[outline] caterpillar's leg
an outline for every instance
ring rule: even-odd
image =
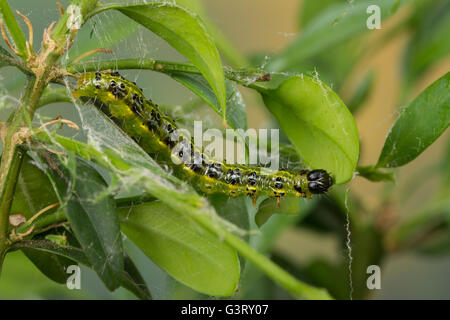
[[[257,203],[256,205],[257,197],[252,197],[252,202],[255,208],[257,208]]]

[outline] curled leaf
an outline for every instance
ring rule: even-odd
[[[280,85],[274,89],[258,89],[262,94],[267,107],[277,119],[281,127],[297,150],[304,162],[315,169],[324,169],[331,173],[336,184],[342,184],[350,180],[353,176],[359,155],[359,136],[354,118],[338,95],[325,84],[319,80],[304,76],[293,76],[282,81]]]

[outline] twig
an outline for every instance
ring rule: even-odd
[[[58,118],[45,123],[39,127],[35,133],[38,133],[42,131],[44,127],[45,127],[52,124],[60,122],[67,125],[72,128],[76,130],[79,130],[79,128],[77,124],[69,120],[63,119]]]
[[[57,7],[58,5],[60,16],[63,16],[64,12],[64,10],[60,2],[56,2]]]
[[[28,225],[32,223],[41,215],[51,209],[60,205],[60,203],[58,202],[55,203],[50,205],[44,208],[39,211],[25,223],[29,224]]]
[[[43,228],[36,231],[36,234],[42,233],[54,228],[60,227],[65,225],[69,225],[69,222],[66,221],[64,222],[53,224]]]
[[[115,53],[111,50],[106,48],[98,48],[84,53],[76,58],[71,62],[72,64],[77,62],[88,56],[101,52],[112,54],[114,54]]]
[[[16,12],[24,21],[27,25],[29,32],[29,40],[28,40],[30,48],[32,48],[33,44],[33,28],[31,22],[27,17],[17,10],[16,11]]]

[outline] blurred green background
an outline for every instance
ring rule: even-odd
[[[355,115],[361,139],[360,165],[370,165],[376,162],[388,132],[401,106],[405,105],[426,87],[450,70],[449,42],[450,26],[450,2],[436,0],[401,6],[392,16],[383,21],[381,30],[364,30],[323,48],[316,53],[289,65],[288,71],[316,73],[341,96]],[[413,162],[395,171],[397,185],[370,182],[359,177],[349,183],[352,223],[368,225],[367,230],[355,232],[352,242],[355,258],[353,263],[355,298],[392,299],[450,299],[450,235],[449,231],[450,209],[448,205],[428,213],[444,218],[424,226],[425,239],[419,238],[400,250],[392,249],[386,236],[395,226],[419,214],[426,214],[435,201],[450,198],[449,179],[449,133],[447,132]],[[274,215],[263,228],[260,235],[252,236],[252,243],[298,277],[319,286],[327,286],[335,297],[348,298],[347,253],[344,245],[346,208],[343,203],[345,187],[335,189],[333,193],[305,206],[297,216]],[[224,61],[234,65],[245,62],[255,66],[264,66],[283,57],[283,50],[299,39],[310,22],[335,3],[341,3],[329,25],[338,24],[354,1],[260,0],[202,1],[209,20],[232,43],[239,54],[223,54]],[[110,294],[93,271],[82,267],[81,290],[69,290],[63,285],[55,284],[42,275],[22,253],[14,252],[7,256],[0,281],[0,299],[134,299],[124,288]],[[116,13],[106,13],[87,24],[75,43],[73,56],[81,54],[90,43],[113,49],[117,58],[146,57],[167,60],[185,61],[182,57],[159,38],[140,28],[124,27],[123,40],[111,45],[106,32],[127,20]],[[195,95],[166,76],[146,71],[123,72],[128,78],[137,80],[147,96],[164,105],[172,106],[174,114],[185,117],[180,106],[195,100]],[[155,299],[206,298],[170,278],[129,242],[125,241],[128,251],[142,273]],[[9,0],[11,7],[27,15],[33,24],[36,50],[44,28],[57,19],[59,14],[54,0]],[[284,291],[247,264],[239,289],[234,298],[253,299],[273,299],[290,298]],[[13,97],[19,97],[25,79],[17,70],[9,67],[0,70],[0,80],[15,79],[0,87],[11,98],[1,100],[0,119],[4,120],[12,109]],[[249,128],[264,128],[277,126],[263,106],[259,96],[247,89],[242,89],[247,105]],[[41,108],[39,114],[43,118],[59,116],[79,122],[76,110],[68,104],[55,104]],[[380,263],[382,279],[381,290],[364,291],[365,268],[374,261]],[[218,125],[220,120],[205,108],[202,118]],[[430,245],[436,250],[426,250],[422,245]],[[111,58],[106,53],[95,57]],[[435,232],[433,223],[437,223],[439,232]],[[60,1],[65,7],[69,1]]]

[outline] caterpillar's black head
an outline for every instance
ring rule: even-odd
[[[314,194],[322,194],[327,192],[329,188],[333,185],[333,181],[332,177],[324,170],[320,169],[318,170],[314,170],[310,171],[307,175],[308,185],[309,191]]]

